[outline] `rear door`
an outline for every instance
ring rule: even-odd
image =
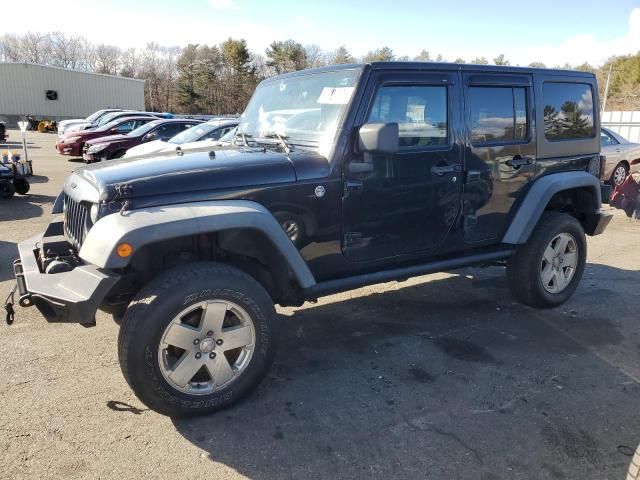
[[[533,119],[533,85],[531,75],[522,74],[515,75],[467,72],[463,75],[465,91],[465,110],[467,130],[465,162],[467,171],[463,204],[463,224],[465,240],[472,243],[500,239],[506,230],[513,206],[535,173],[536,143]]]
[[[373,260],[420,252],[433,252],[443,243],[459,212],[461,185],[461,152],[453,125],[459,125],[460,101],[456,83],[458,72],[401,72],[378,71],[373,73],[368,85],[366,97],[372,99],[361,108],[357,126],[367,123],[399,123],[400,147],[396,155],[348,153],[343,165],[344,194],[343,199],[343,252],[348,259],[354,261]],[[369,171],[353,168],[352,164],[369,164]]]

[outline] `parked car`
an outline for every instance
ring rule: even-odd
[[[71,132],[58,139],[56,143],[56,149],[59,154],[75,157],[81,157],[83,153],[83,149],[84,145],[87,141],[112,135],[127,134],[139,127],[155,120],[155,117],[147,116],[126,116],[115,120],[95,129]]]
[[[209,144],[215,143],[224,135],[235,128],[238,124],[238,119],[214,119],[187,129],[178,134],[167,141],[161,140],[157,140],[139,145],[130,149],[125,153],[124,158],[138,158],[147,157],[168,152],[175,153],[175,148],[184,144],[197,143],[205,141]]]
[[[69,127],[83,123],[87,123],[92,124],[98,121],[102,117],[110,113],[118,111],[122,111],[123,109],[111,108],[109,109],[102,109],[95,112],[87,117],[83,119],[71,119],[60,121],[58,124],[58,136],[61,137],[63,136]]]
[[[640,167],[640,144],[630,142],[612,130],[605,128],[601,128],[600,136],[601,152],[605,157],[605,164],[603,171],[602,179],[614,187],[621,185],[632,169],[636,172]]]
[[[152,410],[171,416],[207,414],[237,402],[263,379],[274,354],[277,321],[274,304],[289,306],[350,289],[468,266],[505,265],[508,285],[516,299],[532,307],[549,308],[563,304],[575,292],[586,265],[586,235],[602,234],[612,216],[601,210],[600,156],[597,82],[592,73],[527,68],[408,62],[379,62],[294,72],[264,80],[256,89],[237,127],[237,140],[223,149],[187,155],[107,162],[76,169],[67,179],[52,213],[64,213],[41,234],[18,244],[20,259],[14,262],[21,306],[35,305],[48,321],[95,325],[96,308],[112,313],[120,324],[118,356],[124,377],[139,399]],[[295,215],[304,226],[307,240],[295,245],[278,220],[283,212]],[[306,115],[287,131],[288,122],[269,113],[296,110]],[[574,105],[572,115],[561,115],[563,105]],[[162,121],[140,127],[148,132]]]
[[[198,120],[184,119],[157,119],[139,127],[125,135],[120,134],[108,136],[87,141],[84,146],[83,153],[83,159],[88,163],[104,160],[118,158],[122,157],[128,149],[132,148],[138,145],[156,140],[168,140],[184,130],[204,122]]]
[[[148,116],[156,118],[171,118],[174,116],[168,113],[148,112],[129,110],[123,110],[118,112],[113,112],[102,117],[97,121],[91,124],[85,123],[75,125],[68,128],[66,133],[83,130],[94,129],[104,125],[112,121],[125,116]]]

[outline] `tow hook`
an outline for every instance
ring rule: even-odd
[[[12,325],[14,321],[15,312],[13,308],[14,302],[14,298],[15,292],[17,288],[17,284],[14,284],[9,294],[5,300],[4,306],[6,313],[5,322],[6,320],[7,325]]]

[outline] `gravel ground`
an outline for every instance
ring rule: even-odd
[[[256,392],[240,405],[206,418],[175,421],[147,410],[131,393],[119,370],[116,343],[118,327],[107,315],[99,314],[96,328],[47,324],[34,309],[19,309],[14,326],[0,325],[0,478],[305,478],[554,479],[623,479],[640,436],[640,329],[636,305],[640,275],[640,225],[617,213],[605,235],[589,239],[588,267],[577,293],[561,308],[540,312],[515,303],[508,291],[503,270],[496,268],[459,271],[419,277],[403,283],[390,283],[328,297],[313,305],[279,310],[283,327],[277,361]],[[16,243],[44,230],[51,217],[51,206],[66,174],[77,165],[54,153],[55,135],[29,133],[35,172],[30,195],[0,202],[0,294],[4,298],[12,285],[11,260],[17,256]],[[10,141],[20,136],[12,130]]]

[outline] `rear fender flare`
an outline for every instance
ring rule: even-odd
[[[556,193],[577,188],[583,188],[592,189],[596,204],[587,207],[590,212],[594,213],[598,212],[601,206],[601,193],[599,180],[591,174],[581,171],[550,174],[537,179],[528,191],[512,220],[501,242],[508,244],[522,244],[526,242],[549,202]]]

